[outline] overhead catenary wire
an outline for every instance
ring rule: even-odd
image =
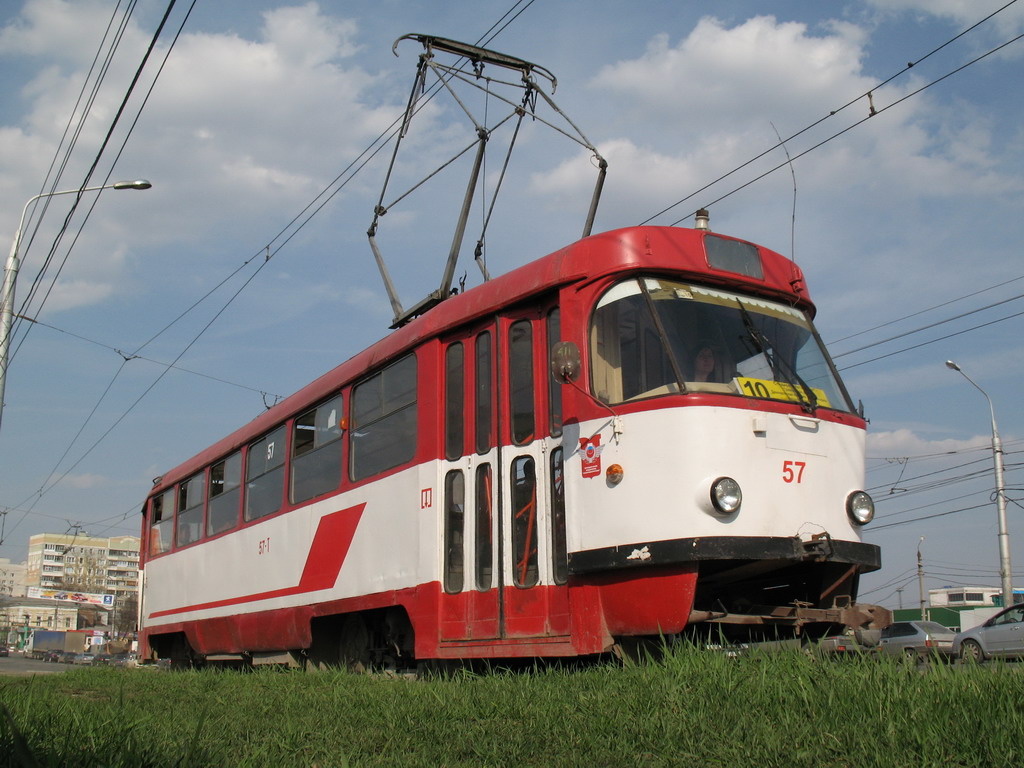
[[[126,362],[137,359],[164,367],[171,368],[175,371],[195,376],[258,394],[265,397],[269,396],[279,400],[285,398],[283,394],[271,392],[239,382],[205,373],[144,356],[135,352],[127,353],[112,345],[101,342],[36,319],[22,318],[35,324],[79,340],[85,343],[103,348],[116,354]]]
[[[1002,322],[1024,316],[1024,310],[1013,314],[954,332],[938,338],[928,340],[884,354],[854,363],[837,367],[841,372],[891,357],[953,338],[978,330],[992,326]],[[865,349],[876,345],[868,345]]]
[[[1010,1],[925,54],[877,84],[867,91],[851,99],[844,104],[794,133],[741,164],[641,222],[640,226],[646,224],[661,216],[745,168],[850,107],[868,97],[874,92],[900,77],[918,65],[1015,4],[1017,0]],[[866,118],[792,158],[787,155],[787,162],[781,164],[701,208],[706,208],[735,193],[804,155],[865,122]],[[997,48],[923,88],[910,94],[881,110],[872,110],[868,113],[871,117],[912,96],[994,52]],[[684,216],[672,224],[676,225],[690,216]],[[999,47],[1001,48],[1019,39],[1019,36]]]
[[[954,298],[940,303],[882,323],[835,340],[830,340],[830,346],[874,331],[950,305],[998,288],[1003,287],[1011,283],[1024,279],[1024,274],[999,283],[965,294],[961,294]]]
[[[293,236],[294,238],[294,232],[293,232],[284,243],[281,244],[281,247],[284,247],[285,243],[286,245],[289,239],[290,241]],[[302,225],[303,225],[311,218],[313,214],[311,214],[305,221],[304,220]],[[267,260],[271,254],[270,253],[268,248],[267,251]],[[316,209],[317,211],[322,208],[323,208],[323,204]],[[273,253],[275,253],[279,251],[281,249],[279,248],[277,249],[275,249]],[[1008,6],[1013,4],[1013,2],[1009,3],[1005,6],[1003,7],[1008,7]],[[286,232],[287,228],[281,233],[280,232],[278,237],[281,237],[281,235],[285,230]],[[296,219],[293,219],[293,223],[297,220],[298,220],[299,217],[296,217]],[[232,299],[239,294],[237,293],[232,296]],[[520,9],[519,13],[521,13],[525,8],[521,9]],[[337,190],[335,190],[335,193],[331,196],[332,198],[334,194],[337,194]],[[920,60],[924,60],[924,58],[920,59],[919,60],[920,63]],[[246,284],[248,285],[249,281],[248,280]],[[967,31],[964,32],[966,33],[962,33],[962,34],[966,34]],[[325,205],[327,201],[324,201],[324,203]],[[297,228],[301,228],[301,224],[300,226]],[[255,270],[258,272],[259,270],[260,269]],[[260,267],[261,270],[262,266],[262,264]],[[530,5],[532,1],[533,0],[531,0]],[[940,46],[940,48],[942,47],[944,46]],[[305,209],[303,210],[307,210],[309,209]],[[527,6],[525,7],[528,7],[528,3]],[[1016,0],[1013,1],[1016,2]],[[330,199],[329,197],[328,201]],[[885,108],[888,109],[890,108]],[[265,265],[265,260],[264,263]],[[937,48],[936,50],[938,50]],[[930,53],[929,55],[931,55]],[[886,82],[888,82],[887,80]],[[877,87],[879,87],[878,85]],[[805,152],[804,154],[806,154]],[[800,157],[799,155],[798,157]],[[271,242],[273,242],[272,240]],[[254,274],[253,276],[255,276]],[[518,3],[517,4],[518,6]],[[340,176],[339,177],[340,179]],[[315,211],[314,212],[315,214]],[[261,252],[262,254],[262,251]],[[248,265],[248,262],[247,263]],[[251,278],[250,279],[251,281]],[[241,292],[241,289],[240,290]],[[225,307],[226,309],[226,306]]]
[[[170,0],[168,5],[123,97],[80,187],[82,190],[88,185],[113,137],[115,131],[128,106],[129,101],[144,71],[175,5],[177,0]],[[22,311],[18,314],[29,315],[28,309],[56,251],[76,212],[82,197],[81,191],[76,197],[50,249],[43,267],[37,274],[29,294],[22,302]],[[50,287],[39,304],[36,314],[41,310],[66,263],[71,249],[69,249],[51,280]],[[96,196],[88,210],[87,219],[97,204],[100,197]],[[84,226],[84,221],[75,238],[76,242]],[[108,172],[107,181],[113,172],[113,164]],[[124,141],[130,137],[130,130]],[[193,8],[197,0],[193,0]]]
[[[702,208],[709,208],[772,174],[782,168],[816,150],[890,109],[953,76],[958,73],[1024,38],[1024,34],[1021,34],[980,55],[942,76],[914,90],[893,102],[881,108],[872,107],[867,116],[829,136],[783,162],[774,166],[726,193],[703,205]],[[677,225],[691,216],[693,212],[673,222],[672,226]]]
[[[36,502],[57,485],[93,451],[138,405],[204,334],[281,249],[285,247],[312,218],[386,145],[386,140],[401,120],[401,116],[386,129],[326,187],[263,247],[139,348],[144,348],[217,291],[259,257],[264,258],[252,273],[174,359],[149,386],[79,458],[56,479],[50,482],[57,467],[32,497],[32,504],[15,524],[14,529],[33,509]],[[476,43],[486,45],[505,29],[533,4],[535,0],[516,0],[509,10]],[[178,30],[179,36],[184,26],[184,20]],[[6,539],[0,535],[0,545]],[[172,0],[167,13],[174,4]],[[26,499],[19,507],[30,500]]]
[[[849,350],[840,353],[832,354],[832,358],[836,359],[885,344],[929,329],[985,311],[1004,304],[1024,298],[1024,294],[1019,294],[1014,296],[939,320],[924,326],[913,329]]]
[[[134,76],[128,89],[122,100],[119,108],[109,127],[105,137],[82,184],[82,188],[88,185],[89,178],[90,178],[99,164],[105,149],[111,140],[115,129],[126,109],[128,102],[135,87],[138,83],[160,36],[174,7],[176,0],[171,0],[166,9],[164,14],[159,23],[156,31],[152,37],[140,63],[136,69]],[[61,238],[68,227],[81,197],[81,193],[79,193],[70,211],[65,219],[64,223],[53,245],[50,250],[47,260],[51,259],[55,252]],[[31,511],[35,503],[45,492],[48,483],[59,466],[59,462],[51,471],[38,492],[34,494],[35,500],[29,508],[13,525],[12,530],[16,529],[19,525]],[[132,125],[122,142],[121,149],[118,153],[118,157],[126,144],[138,120],[138,114],[141,114],[141,105],[132,124]],[[113,381],[108,385],[100,399],[94,407],[87,418],[86,423],[90,420],[111,387],[113,383]],[[178,34],[174,39],[176,41],[195,4],[196,0],[193,0],[188,12],[179,27]],[[84,429],[84,425],[79,430],[76,436],[65,450],[60,461],[65,457],[77,439]],[[165,54],[164,61],[169,55],[175,44],[172,43]],[[150,86],[150,94],[159,77],[155,77]],[[29,299],[26,299],[21,306],[28,307]],[[95,199],[89,210],[90,214],[96,204]],[[64,259],[65,263],[71,250],[70,247]],[[113,168],[116,162],[111,165],[109,175],[113,172]],[[22,337],[20,344],[24,342],[27,332]],[[114,378],[116,379],[121,370],[120,367]],[[61,478],[65,477],[70,469],[61,476]],[[44,267],[40,272],[41,275],[45,270],[45,264]],[[92,448],[90,448],[85,455],[91,452]],[[19,505],[26,503],[28,498]],[[23,317],[24,313],[18,313]],[[4,539],[0,539],[1,545]],[[144,101],[142,106],[146,105]],[[81,227],[78,232],[81,233]],[[54,281],[57,279],[55,275]],[[53,284],[51,282],[51,290]],[[32,327],[31,323],[28,327]],[[8,531],[7,535],[11,534]]]

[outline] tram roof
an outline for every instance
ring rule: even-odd
[[[234,432],[163,475],[151,492],[175,483],[242,446],[376,368],[428,340],[489,315],[569,284],[586,282],[611,275],[636,272],[673,272],[699,276],[702,281],[756,290],[792,302],[795,284],[800,286],[797,305],[813,314],[814,308],[803,282],[803,273],[795,263],[775,252],[757,245],[764,273],[763,280],[709,267],[702,242],[707,234],[734,240],[726,235],[688,228],[647,226],[623,228],[589,236],[446,300],[311,382]]]

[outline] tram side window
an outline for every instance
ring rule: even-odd
[[[476,449],[478,453],[484,454],[491,448],[493,430],[492,347],[491,334],[488,330],[479,334],[476,339],[475,387],[476,395],[475,402],[476,408],[475,421]]]
[[[291,489],[292,502],[298,503],[337,489],[341,479],[342,453],[342,434],[343,397],[339,395],[295,419],[293,431]]]
[[[238,522],[241,492],[241,452],[236,452],[224,460],[213,465],[210,471],[208,494],[207,536],[211,536],[230,529]]]
[[[250,521],[275,513],[280,509],[283,497],[284,479],[285,438],[286,434],[285,427],[281,426],[263,438],[250,445],[247,456],[245,507],[245,520]]]
[[[203,504],[204,498],[203,473],[198,473],[179,485],[178,494],[176,537],[176,547],[182,547],[199,540],[201,534],[203,518]]]
[[[465,426],[464,408],[465,402],[464,379],[464,350],[462,342],[456,342],[447,347],[445,361],[445,455],[448,460],[458,459],[463,453]]]
[[[511,434],[513,442],[517,445],[523,445],[533,440],[535,428],[532,324],[528,319],[512,323],[509,329],[509,399],[511,418]]]
[[[461,470],[454,470],[447,473],[445,480],[444,560],[443,573],[444,590],[448,593],[458,593],[463,590],[464,576],[464,535],[465,513],[465,480]]]
[[[511,467],[512,493],[512,541],[513,581],[517,587],[530,587],[538,583],[538,562],[537,503],[536,472],[534,457],[522,456],[514,460]]]
[[[174,490],[169,490],[158,496],[153,498],[151,503],[150,522],[150,536],[149,555],[155,555],[170,551],[173,539]]]
[[[476,544],[475,548],[476,588],[482,592],[491,589],[493,572],[492,507],[492,474],[490,464],[486,463],[476,467],[475,487],[476,491],[475,508],[475,530]]]
[[[351,473],[353,481],[363,479],[410,461],[415,457],[417,446],[417,370],[415,355],[409,355],[379,372],[355,387],[352,394],[352,424],[350,437]]]

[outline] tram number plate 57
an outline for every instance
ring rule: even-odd
[[[788,460],[783,462],[783,466],[782,477],[785,483],[801,483],[806,463],[802,461],[794,461]]]
[[[270,537],[263,539],[258,542],[258,555],[268,554],[270,549]]]

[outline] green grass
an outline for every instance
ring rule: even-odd
[[[661,661],[629,666],[596,665],[580,669],[540,668],[527,672],[493,672],[422,680],[338,673],[256,672],[164,672],[100,668],[0,681],[0,768],[4,766],[448,766],[729,766],[784,767],[871,766],[1024,766],[1024,670],[1008,665],[916,667],[883,659],[828,660],[787,653],[737,658],[682,648]]]

